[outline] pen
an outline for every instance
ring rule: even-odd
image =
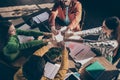
[[[80,51],[75,54],[75,56],[76,56],[84,50],[85,49],[81,49]]]

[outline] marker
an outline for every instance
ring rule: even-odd
[[[85,49],[81,49],[77,54],[74,55],[76,56],[84,50]]]

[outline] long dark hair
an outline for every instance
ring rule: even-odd
[[[112,33],[115,38],[118,42],[118,46],[114,51],[113,57],[114,57],[118,54],[118,50],[120,47],[120,21],[118,17],[114,16],[115,17],[110,17],[105,19],[105,24],[108,28],[109,29],[114,31]]]
[[[105,19],[105,25],[106,25],[108,29],[113,30],[112,34],[113,34],[118,42],[119,44],[120,42],[120,21],[118,17],[114,16],[115,17],[110,17]]]
[[[23,73],[24,76],[29,80],[40,80],[44,72],[45,62],[45,61],[43,57],[39,57],[39,56],[34,55],[32,56],[31,56],[29,60],[24,64],[22,69]]]
[[[8,40],[9,35],[8,32],[9,29],[12,24],[11,22],[7,21],[0,21],[0,50],[3,50],[1,48],[5,47],[4,46],[4,44],[5,46]]]

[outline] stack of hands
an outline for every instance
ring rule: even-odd
[[[56,30],[55,27],[51,27],[51,29],[52,33],[44,33],[45,36],[49,36],[51,38],[47,39],[43,39],[45,43],[46,42],[50,42],[48,43],[51,44],[55,46],[59,46],[57,44],[60,42],[68,41],[81,40],[83,39],[78,37],[81,37],[79,36],[78,35],[76,39],[75,37],[74,32],[69,30],[70,29],[67,29],[66,25],[64,28],[63,26],[60,30]],[[70,37],[74,36],[73,38]],[[78,40],[78,38],[79,38],[79,39]]]
[[[63,34],[68,31],[70,31],[70,29],[66,26],[61,27],[61,29],[59,30],[55,29],[55,26],[52,26],[51,28],[51,32],[55,35],[59,34],[59,32],[63,33]]]

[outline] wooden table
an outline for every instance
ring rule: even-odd
[[[40,10],[40,9],[47,8],[51,9],[54,4],[55,3],[46,3],[44,4],[30,5],[26,5],[16,6],[4,7],[0,8],[0,15],[4,18],[8,18],[6,19],[11,18],[15,18],[13,19],[19,18],[23,16],[26,16],[31,15],[31,14],[36,12]]]

